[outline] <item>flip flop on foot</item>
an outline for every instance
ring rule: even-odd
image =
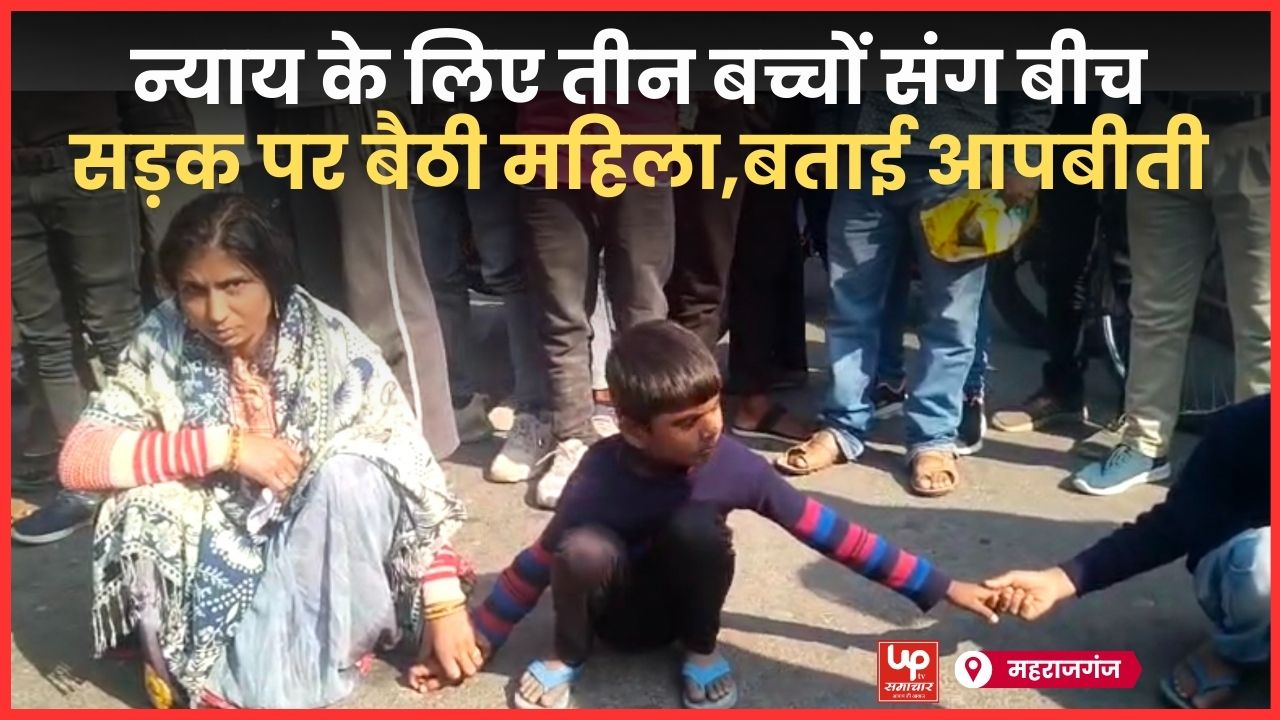
[[[914,494],[925,497],[940,497],[950,493],[958,486],[959,476],[955,455],[952,451],[926,450],[916,455],[912,461],[910,489]]]
[[[775,460],[775,466],[783,473],[794,476],[808,475],[828,468],[845,461],[834,436],[830,430],[820,430],[804,442],[790,448]]]
[[[1211,644],[1206,643],[1178,664],[1171,673],[1162,680],[1160,685],[1163,696],[1174,706],[1185,709],[1206,709],[1219,707],[1232,698],[1241,681],[1241,672],[1221,658],[1213,649]]]
[[[738,689],[729,664],[721,654],[701,655],[690,653],[683,664],[681,672],[684,682],[682,700],[684,707],[691,709],[728,709],[734,707],[738,700]]]
[[[581,672],[581,668],[571,666],[555,661],[536,660],[528,666],[513,697],[513,704],[520,709],[567,709],[571,702],[571,686]]]
[[[803,441],[811,436],[813,429],[794,416],[782,404],[772,403],[766,411],[752,427],[745,427],[735,421],[730,427],[730,431],[736,435],[749,438],[776,439],[788,441]],[[738,416],[743,413],[739,409]]]

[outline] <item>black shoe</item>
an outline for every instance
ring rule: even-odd
[[[73,534],[79,527],[92,521],[97,505],[79,494],[64,491],[59,493],[52,503],[43,507],[32,514],[14,523],[11,529],[11,536],[14,541],[29,545],[39,545],[57,542]]]
[[[992,424],[996,429],[1006,432],[1029,432],[1042,429],[1053,424],[1067,422],[1084,423],[1087,419],[1087,413],[1082,398],[1068,399],[1052,393],[1042,387],[1019,406],[996,412],[992,418]]]
[[[901,413],[907,395],[905,391],[905,383],[895,387],[885,383],[877,383],[871,394],[871,398],[874,408],[874,418],[882,420]]]
[[[965,398],[962,409],[962,415],[957,439],[956,454],[963,456],[972,455],[981,449],[987,428],[984,402],[981,397]]]

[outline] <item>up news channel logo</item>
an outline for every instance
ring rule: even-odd
[[[953,663],[953,674],[958,684],[966,689],[1067,688],[1128,689],[1135,686],[1141,674],[1141,666],[1133,651],[993,651],[973,650],[961,654]],[[878,645],[877,700],[883,703],[940,703],[939,643],[935,641],[880,641]]]

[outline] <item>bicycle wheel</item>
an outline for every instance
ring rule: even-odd
[[[1216,251],[1207,264],[1195,310],[1195,317],[1187,345],[1180,404],[1180,428],[1197,431],[1205,421],[1234,400],[1234,351],[1232,343],[1230,317],[1226,303],[1220,255]],[[1098,259],[1095,290],[1101,310],[1098,323],[1109,373],[1123,386],[1128,373],[1130,320],[1128,310],[1127,258],[1123,253],[1105,252]]]

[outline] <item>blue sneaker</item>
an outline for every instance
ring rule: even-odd
[[[53,501],[30,515],[11,524],[11,539],[24,545],[42,545],[56,542],[70,536],[80,527],[89,523],[93,520],[99,498],[92,495],[64,490],[59,492]]]
[[[1097,496],[1105,496],[1119,494],[1139,484],[1167,479],[1171,474],[1171,468],[1166,458],[1149,458],[1125,445],[1117,445],[1104,460],[1092,463],[1079,470],[1072,479],[1072,486],[1081,493]]]

